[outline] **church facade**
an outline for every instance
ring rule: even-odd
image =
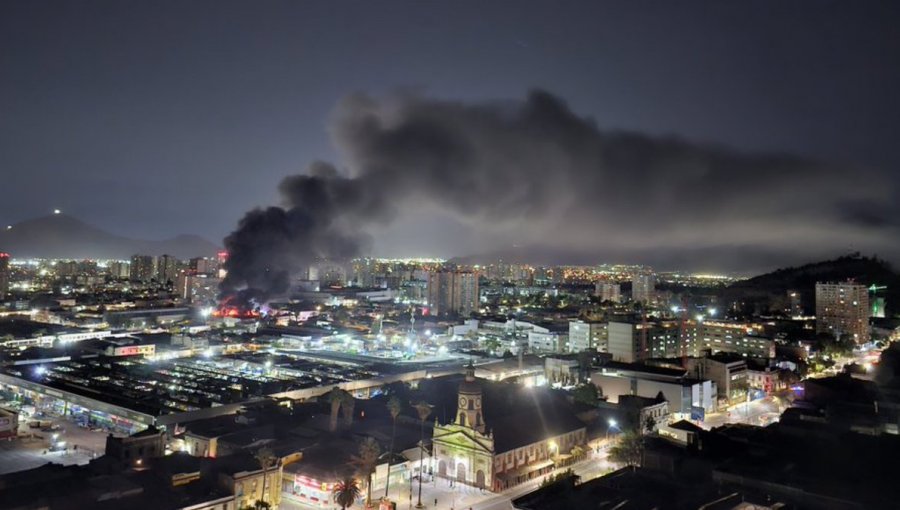
[[[474,376],[474,368],[470,366],[458,390],[457,409],[453,422],[446,424],[435,423],[432,450],[433,464],[437,476],[484,489],[499,491],[545,474],[555,469],[560,460],[570,458],[569,452],[585,443],[586,431],[584,425],[574,420],[562,423],[552,433],[535,435],[536,424],[515,416],[493,423],[494,429],[488,430],[483,415],[483,400],[481,386]]]

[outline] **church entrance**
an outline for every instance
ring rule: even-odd
[[[439,476],[444,477],[448,476],[447,475],[447,465],[446,461],[440,459],[438,467],[438,472]]]
[[[457,481],[464,483],[466,482],[466,465],[463,463],[458,463],[457,466]]]
[[[485,474],[483,470],[478,470],[476,474],[476,486],[479,488],[485,488]]]

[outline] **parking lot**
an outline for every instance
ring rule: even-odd
[[[67,465],[74,464],[85,464],[95,457],[102,455],[105,450],[106,433],[101,431],[93,431],[79,427],[73,423],[61,418],[49,419],[43,421],[51,421],[51,427],[35,428],[27,426],[30,420],[20,421],[18,438],[0,440],[0,474],[38,467],[49,462]]]

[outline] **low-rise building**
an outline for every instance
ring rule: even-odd
[[[702,358],[687,358],[687,369],[691,375],[700,379],[708,379],[715,382],[718,392],[718,397],[721,403],[730,404],[747,401],[749,385],[748,378],[748,369],[745,357],[735,354],[719,353],[717,354],[710,354]]]
[[[668,403],[668,408],[674,419],[686,419],[698,415],[702,418],[706,413],[717,411],[717,389],[714,381],[690,377],[686,371],[638,364],[609,362],[591,375],[591,382],[597,387],[600,394],[610,402],[617,403],[620,395],[635,395],[653,398],[661,393]]]

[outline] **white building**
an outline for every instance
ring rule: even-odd
[[[713,381],[696,379],[688,377],[686,371],[659,367],[611,362],[591,375],[591,382],[598,388],[598,392],[612,403],[618,403],[620,395],[635,395],[643,397],[653,398],[662,393],[668,404],[668,408],[674,419],[690,418],[692,410],[705,413],[714,412],[717,408],[717,387]]]
[[[568,340],[569,352],[580,352],[588,350],[592,351],[607,352],[607,322],[575,320],[569,322],[569,329]]]

